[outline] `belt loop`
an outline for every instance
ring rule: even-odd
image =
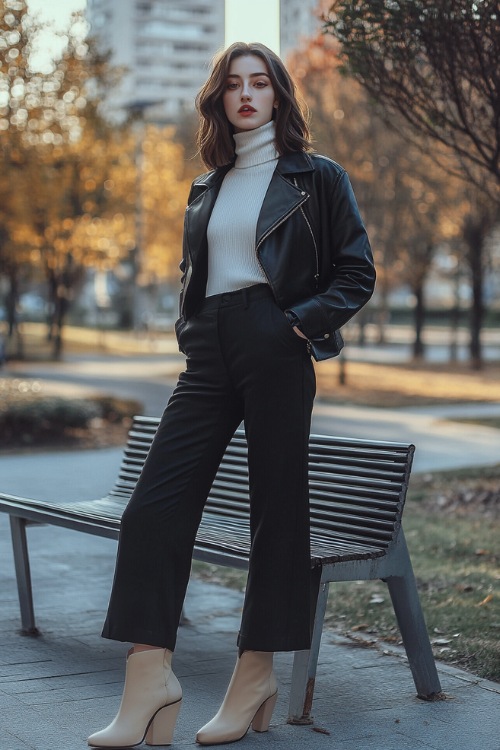
[[[242,290],[243,300],[243,309],[247,309],[248,307],[248,288],[246,287],[245,286]]]

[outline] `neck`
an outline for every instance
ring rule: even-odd
[[[235,168],[238,169],[246,168],[276,160],[280,157],[276,149],[275,140],[275,121],[271,121],[258,128],[234,134],[235,148],[236,155]]]

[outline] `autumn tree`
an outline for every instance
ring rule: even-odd
[[[54,343],[54,355],[60,355],[62,326],[77,286],[83,277],[83,267],[130,251],[123,233],[117,233],[111,247],[102,236],[96,246],[83,239],[86,230],[105,217],[115,227],[121,221],[112,221],[113,211],[118,211],[109,176],[113,164],[123,162],[123,140],[126,135],[108,125],[97,110],[103,91],[113,83],[114,75],[106,57],[89,43],[82,41],[82,19],[76,15],[68,32],[66,50],[47,73],[34,70],[29,65],[38,26],[29,14],[25,2],[20,0],[4,0],[1,6],[0,27],[0,46],[3,50],[0,77],[0,117],[2,176],[0,191],[7,195],[0,218],[2,272],[9,280],[8,298],[14,311],[22,264],[45,271],[51,310],[50,336]],[[123,189],[129,186],[129,204],[133,205],[134,157],[117,182],[123,197]],[[122,200],[121,209],[127,211],[127,203]]]
[[[3,51],[0,84],[0,127],[2,140],[0,182],[0,273],[9,279],[7,301],[15,299],[25,268],[34,275],[44,271],[51,305],[50,335],[56,357],[61,353],[63,323],[88,266],[105,272],[121,264],[132,269],[131,287],[150,289],[149,281],[178,277],[184,208],[192,175],[200,169],[184,159],[184,149],[172,130],[130,121],[111,125],[102,116],[99,105],[116,79],[116,72],[109,65],[108,57],[84,36],[81,16],[75,15],[67,34],[65,50],[46,72],[36,71],[29,66],[37,28],[23,0],[4,0],[2,7],[0,42]]]
[[[427,136],[450,149],[457,157],[468,178],[484,189],[486,175],[491,175],[498,189],[500,182],[500,13],[497,0],[396,0],[334,0],[324,28],[340,42],[342,54],[347,67],[373,97],[387,109],[398,112],[414,132]]]
[[[22,171],[21,154],[22,147],[21,128],[27,112],[20,104],[25,98],[24,82],[28,68],[29,40],[22,23],[27,11],[25,2],[4,0],[0,5],[0,271],[5,283],[5,302],[8,336],[12,338],[17,331],[16,310],[22,274],[29,263],[29,242],[25,232],[19,236],[19,217],[22,209],[21,200]]]
[[[424,289],[436,246],[449,234],[449,222],[445,221],[446,216],[455,209],[459,192],[457,184],[427,156],[408,144],[394,129],[389,129],[374,109],[366,93],[360,84],[342,74],[336,46],[331,39],[323,36],[310,41],[309,45],[291,58],[290,63],[311,110],[315,145],[347,168],[355,187],[357,197],[372,240],[378,271],[378,303],[381,322],[380,333],[383,341],[383,322],[388,316],[387,298],[391,289],[406,282],[412,290],[415,300],[415,333],[413,352],[415,357],[423,357]]]
[[[380,105],[389,121],[393,113],[399,114],[406,136],[425,150],[431,142],[434,158],[446,160],[450,153],[454,158],[454,166],[445,165],[458,176],[474,186],[483,194],[482,208],[464,224],[464,237],[477,243],[468,253],[472,281],[473,301],[471,320],[471,360],[477,368],[481,363],[480,333],[484,315],[482,276],[484,272],[484,238],[498,218],[500,181],[500,14],[497,1],[489,0],[475,3],[470,0],[369,0],[335,0],[325,22],[325,31],[333,35],[339,43],[345,67]],[[483,233],[469,231],[471,223],[483,229]]]
[[[177,278],[179,274],[179,263],[182,256],[182,241],[184,214],[191,183],[195,175],[193,166],[186,160],[183,146],[175,141],[175,131],[173,127],[160,127],[149,124],[145,130],[143,144],[143,170],[142,183],[144,223],[144,238],[145,254],[143,272],[163,280]]]

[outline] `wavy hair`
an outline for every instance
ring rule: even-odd
[[[198,152],[207,168],[216,168],[232,162],[235,157],[234,130],[225,113],[223,102],[223,96],[227,83],[227,78],[231,62],[238,57],[254,55],[262,59],[266,65],[278,104],[277,108],[272,111],[276,126],[276,148],[280,155],[298,151],[307,151],[311,149],[310,135],[305,104],[298,97],[296,87],[282,60],[271,50],[262,44],[236,42],[215,56],[210,76],[197,95],[195,104],[200,117],[197,135]]]

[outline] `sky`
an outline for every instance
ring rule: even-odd
[[[279,0],[226,0],[226,46],[235,41],[258,41],[265,44],[279,54]],[[30,10],[37,13],[42,21],[52,21],[61,31],[65,28],[68,19],[72,12],[82,10],[86,4],[86,0],[27,0]],[[59,42],[47,34],[40,40],[41,48],[45,44],[53,49]],[[43,60],[43,50],[41,54]]]
[[[226,37],[225,42],[226,46],[235,41],[252,42],[261,42],[279,54],[279,0],[226,0]]]

